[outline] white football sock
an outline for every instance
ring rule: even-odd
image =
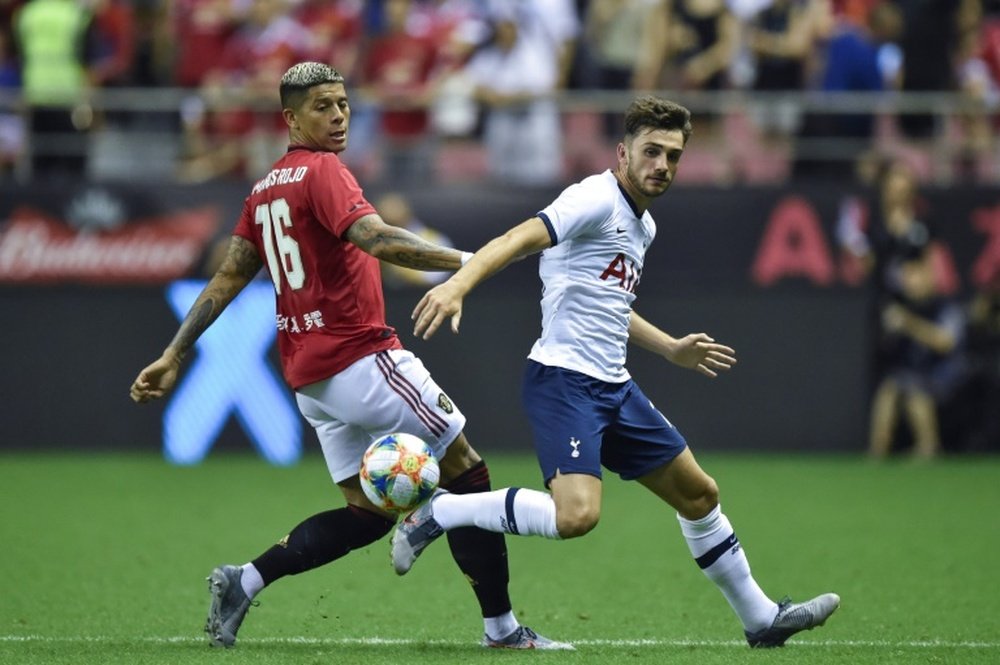
[[[509,611],[501,616],[484,618],[484,629],[486,634],[493,640],[500,640],[506,637],[515,631],[520,625],[512,611]]]
[[[475,526],[489,531],[519,535],[539,535],[552,539],[560,539],[556,527],[556,514],[554,501],[549,493],[520,488],[508,488],[487,492],[468,494],[441,494],[433,500],[433,517],[446,531],[458,527]]]
[[[729,521],[721,511],[719,505],[706,516],[698,520],[688,520],[678,515],[682,532],[696,561],[708,578],[717,585],[742,622],[745,630],[753,632],[769,627],[777,615],[778,607],[762,591],[752,576],[748,561]]]
[[[241,585],[248,598],[252,599],[264,588],[265,584],[259,572],[252,563],[247,563],[242,566]]]

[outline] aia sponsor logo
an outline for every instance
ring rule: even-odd
[[[636,267],[635,263],[627,258],[624,253],[618,253],[615,257],[600,275],[600,279],[605,281],[610,280],[616,282],[619,287],[631,293],[635,293],[635,290],[640,280],[641,274],[641,268]]]

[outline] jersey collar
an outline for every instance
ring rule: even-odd
[[[639,210],[637,205],[633,199],[622,185],[620,181],[619,182],[616,176],[616,183],[619,190],[623,196],[633,212],[637,219],[643,217]]]

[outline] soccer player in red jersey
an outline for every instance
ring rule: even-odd
[[[462,433],[466,417],[435,383],[419,359],[403,348],[394,329],[387,325],[378,260],[421,270],[456,270],[463,264],[463,252],[436,245],[382,220],[337,155],[347,147],[350,106],[342,75],[327,65],[308,61],[291,67],[280,80],[282,114],[289,128],[289,150],[255,186],[246,200],[223,263],[200,294],[161,357],[142,370],[130,388],[131,398],[140,403],[166,395],[175,384],[181,363],[198,338],[265,265],[276,293],[278,345],[284,377],[293,389],[302,414],[316,430],[330,474],[346,498],[347,506],[310,516],[267,551],[243,566],[223,565],[213,570],[209,578],[212,599],[206,629],[211,645],[231,646],[255,595],[278,578],[319,567],[383,537],[394,525],[396,516],[380,510],[365,497],[357,476],[363,452],[374,439],[399,430],[426,440],[440,459],[442,486],[455,493],[483,492],[491,488],[487,467]],[[469,527],[448,533],[452,554],[476,592],[484,619],[483,646],[513,648],[573,648],[539,635],[516,621],[509,598],[507,554],[503,535]]]

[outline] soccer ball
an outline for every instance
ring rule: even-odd
[[[368,499],[382,509],[395,512],[406,512],[415,508],[430,497],[438,487],[440,475],[439,464],[431,449],[421,438],[405,433],[393,433],[380,438],[372,443],[363,456],[360,472],[361,486]]]

